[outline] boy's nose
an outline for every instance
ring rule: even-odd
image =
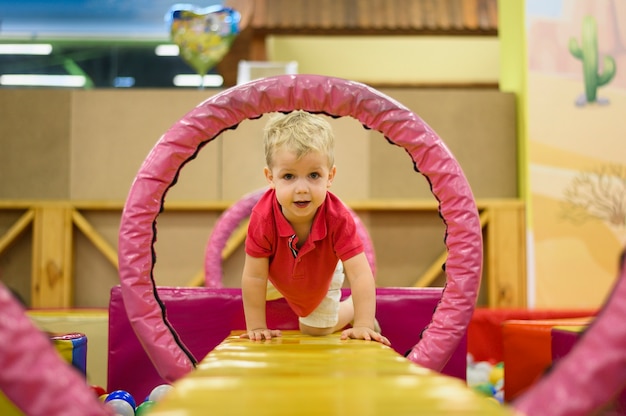
[[[296,183],[296,192],[300,193],[304,193],[307,192],[308,188],[305,180],[298,180]]]

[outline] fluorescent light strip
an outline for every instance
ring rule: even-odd
[[[0,54],[11,55],[50,55],[53,49],[52,45],[48,44],[0,44]]]
[[[38,86],[61,87],[84,87],[86,83],[85,77],[81,75],[42,75],[20,74],[7,74],[3,75],[0,75],[0,85],[11,86]]]
[[[155,49],[155,54],[158,56],[178,56],[180,51],[178,46],[177,45],[169,44],[165,44],[161,45],[158,45]]]
[[[173,80],[173,84],[178,87],[219,87],[223,85],[223,77],[219,75],[206,75],[202,78],[200,75],[186,74],[180,74],[175,76]]]

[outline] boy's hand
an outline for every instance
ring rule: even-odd
[[[385,345],[390,346],[391,345],[390,341],[379,333],[367,327],[354,327],[343,330],[341,334],[341,340],[352,339],[373,340],[381,343]]]
[[[280,330],[272,330],[265,328],[259,328],[257,329],[249,330],[245,333],[240,335],[240,338],[247,338],[254,341],[270,340],[273,337],[279,337],[282,335]]]

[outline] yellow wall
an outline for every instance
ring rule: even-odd
[[[298,61],[300,73],[311,73],[373,83],[497,83],[500,75],[499,68],[499,42],[497,37],[434,37],[398,36],[376,37],[324,36],[271,36],[267,42],[269,60],[280,61]]]

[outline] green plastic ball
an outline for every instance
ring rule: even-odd
[[[140,404],[135,410],[135,416],[144,416],[148,415],[150,410],[156,403],[156,402],[148,400]]]

